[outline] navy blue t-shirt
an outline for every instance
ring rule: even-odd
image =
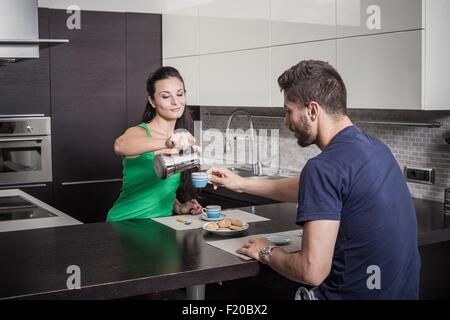
[[[418,235],[415,208],[408,188],[399,166],[388,147],[377,139],[366,134],[353,125],[339,132],[319,155],[309,160],[302,171],[300,179],[297,223],[301,225],[308,221],[319,220],[341,220],[335,247],[330,275],[319,287],[318,296],[327,299],[418,299],[420,260],[418,249]]]

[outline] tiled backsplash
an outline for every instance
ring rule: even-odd
[[[450,111],[415,111],[393,110],[370,110],[351,109],[348,113],[356,125],[369,134],[376,137],[388,145],[403,171],[405,166],[434,168],[436,172],[435,185],[426,185],[414,183],[408,183],[413,197],[443,202],[445,187],[450,187],[450,147],[443,138],[450,137]],[[267,139],[269,152],[265,152],[264,145],[261,160],[264,167],[288,169],[300,172],[307,160],[321,152],[315,145],[305,148],[298,146],[292,132],[285,127],[281,118],[254,118],[253,120],[256,130],[267,129],[270,138],[271,129],[278,129],[279,141],[279,153],[274,143]],[[200,116],[203,130],[214,128],[224,132],[226,127],[227,116],[237,108],[223,107],[200,107]],[[434,121],[442,122],[442,127],[438,128],[375,125],[359,123],[358,121],[382,121],[399,122],[430,123]],[[242,108],[255,115],[283,116],[283,108]],[[249,129],[247,117],[238,117],[233,120],[232,128]],[[249,144],[238,146],[238,151]],[[251,157],[247,152],[247,163]],[[202,148],[208,145],[205,141]],[[276,137],[277,131],[272,131]],[[210,115],[210,113],[223,115]]]

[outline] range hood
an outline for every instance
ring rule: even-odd
[[[68,42],[68,39],[39,39],[38,20],[38,0],[0,0],[0,64],[11,63],[24,59],[39,58],[39,48]]]

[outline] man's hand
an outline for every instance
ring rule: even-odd
[[[203,207],[200,205],[196,199],[191,199],[193,200],[188,201],[183,204],[180,204],[180,206],[178,210],[181,214],[189,214],[196,215],[202,213],[202,211]]]
[[[240,176],[225,168],[212,167],[207,170],[209,177],[210,182],[214,185],[214,189],[217,189],[219,187],[224,187],[233,191],[238,192],[242,192],[242,186],[243,188],[245,178],[241,177]]]
[[[273,245],[273,243],[263,237],[264,238],[256,239],[258,240],[251,239],[246,243],[239,249],[238,248],[237,252],[248,256],[257,260],[259,260],[259,253],[260,249],[261,249],[268,246]]]

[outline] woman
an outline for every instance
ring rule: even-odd
[[[119,198],[109,212],[106,221],[117,221],[131,219],[146,219],[156,217],[169,216],[174,212],[178,214],[200,214],[203,208],[195,199],[195,190],[192,185],[190,172],[177,173],[163,180],[156,175],[153,165],[154,156],[158,153],[176,152],[190,145],[194,145],[195,139],[191,134],[193,130],[193,121],[189,111],[186,106],[186,100],[184,82],[179,72],[174,67],[161,67],[147,81],[148,100],[143,116],[142,124],[128,129],[115,142],[114,149],[116,154],[123,156],[123,183]],[[174,133],[175,129],[185,128],[189,131]]]

